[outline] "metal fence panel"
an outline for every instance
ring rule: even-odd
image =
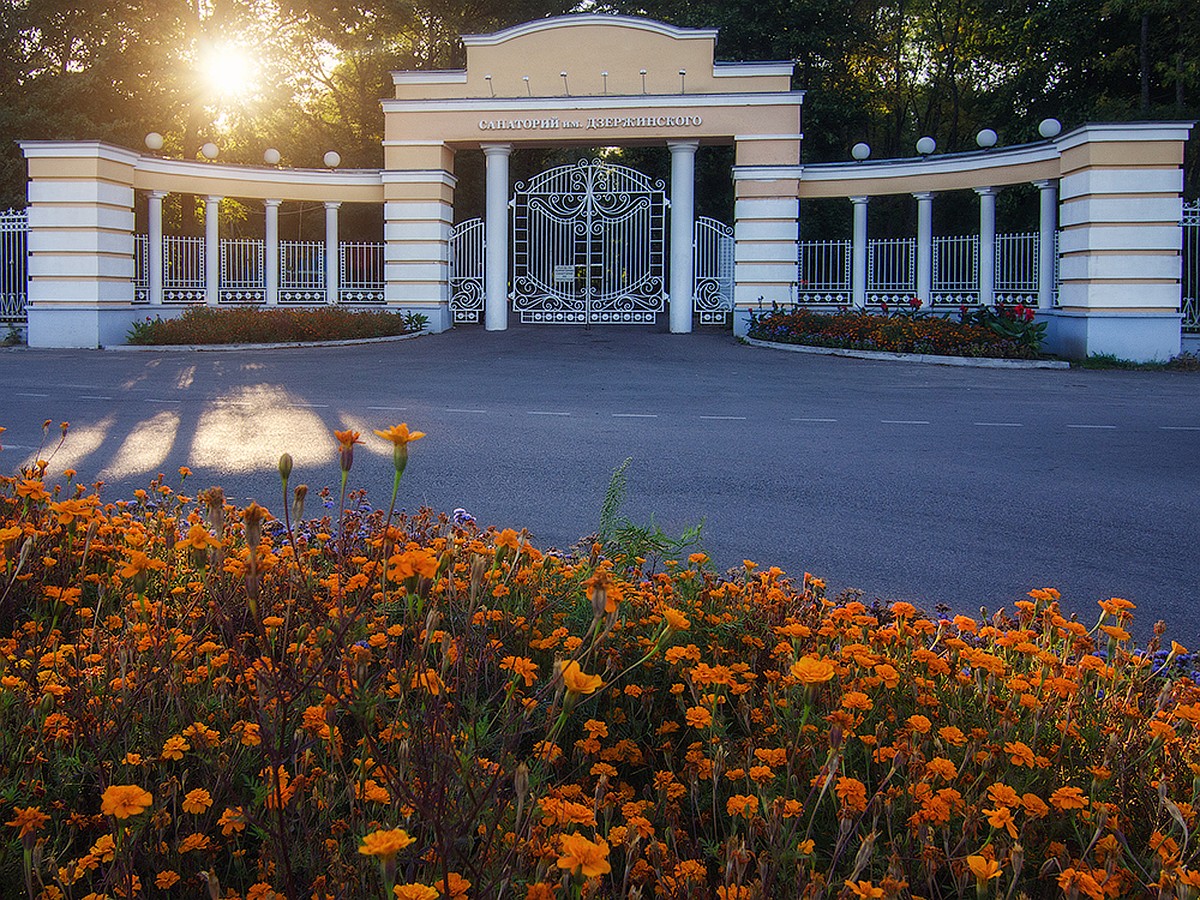
[[[867,302],[906,303],[916,294],[915,266],[916,256],[916,238],[875,239],[868,244]]]
[[[280,291],[279,298],[280,303],[326,303],[325,266],[325,244],[318,241],[281,241]]]
[[[28,247],[28,219],[26,210],[9,210],[0,213],[0,323],[13,325],[24,324],[26,320],[28,269],[27,257]]]
[[[694,286],[693,309],[699,318],[700,324],[725,325],[733,307],[734,285],[734,232],[732,227],[715,219],[701,216],[696,219],[693,252],[693,282]]]
[[[980,272],[980,240],[978,235],[960,235],[956,236],[934,236],[933,245],[931,303],[946,305],[977,304],[980,300],[979,278]]]
[[[797,302],[805,304],[826,304],[847,305],[851,300],[852,242],[848,240],[813,240],[799,242],[798,249]]]
[[[1200,199],[1184,204],[1182,220],[1182,268],[1181,297],[1182,329],[1184,333],[1200,334]]]
[[[339,303],[382,303],[384,299],[384,244],[380,242],[344,242],[339,245]]]
[[[164,237],[164,302],[190,303],[205,302],[205,241],[204,237],[170,235]]]
[[[453,227],[450,237],[449,258],[449,306],[453,323],[478,323],[484,311],[485,246],[485,224],[483,218],[472,218],[459,223]]]
[[[234,304],[252,304],[265,302],[265,250],[263,241],[255,239],[225,239],[220,241],[220,271],[219,302]]]

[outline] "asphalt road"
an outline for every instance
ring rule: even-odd
[[[391,484],[390,447],[370,432],[403,421],[429,435],[412,447],[401,503],[471,511],[482,525],[527,527],[541,547],[564,547],[595,530],[610,474],[629,456],[627,517],[675,533],[702,521],[705,547],[722,568],[746,559],[825,577],[831,589],[860,588],[869,598],[906,599],[966,612],[1009,606],[1031,588],[1054,585],[1085,622],[1094,621],[1097,599],[1123,595],[1138,605],[1135,631],[1144,638],[1159,617],[1170,622],[1169,635],[1192,649],[1200,648],[1200,375],[1177,373],[966,369],[821,357],[750,348],[721,333],[684,336],[615,328],[524,328],[496,334],[467,329],[398,343],[330,348],[218,352],[0,350],[0,425],[6,426],[0,464],[9,471],[39,453],[44,419],[71,422],[67,440],[52,459],[52,472],[74,466],[85,479],[103,478],[107,499],[125,497],[161,470],[174,482],[180,464],[193,469],[188,493],[219,482],[236,503],[253,498],[278,511],[277,456],[287,450],[297,460],[293,483],[337,485],[334,428],[360,430],[370,443],[358,449],[350,481],[384,504]]]

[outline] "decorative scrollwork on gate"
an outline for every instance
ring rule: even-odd
[[[595,159],[550,169],[516,186],[512,202],[513,234],[512,305],[523,323],[602,324],[653,323],[666,304],[665,260],[665,185],[631,169]]]
[[[484,311],[485,291],[485,224],[483,219],[473,218],[455,225],[451,231],[449,259],[450,265],[449,294],[449,307],[453,323],[478,323]]]
[[[734,233],[733,228],[717,220],[706,217],[699,217],[695,224],[693,264],[694,272],[694,287],[693,308],[701,325],[726,325],[733,308],[734,266]]]

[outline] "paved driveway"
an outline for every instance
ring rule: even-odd
[[[219,481],[237,502],[251,497],[279,509],[276,460],[285,449],[297,459],[295,482],[336,485],[332,428],[361,429],[371,442],[357,452],[352,482],[383,504],[390,488],[390,449],[369,432],[404,420],[429,436],[414,447],[401,502],[470,510],[482,524],[529,528],[540,546],[565,546],[594,531],[610,473],[629,456],[627,515],[674,532],[703,520],[706,547],[722,567],[748,559],[825,577],[833,589],[860,587],[868,597],[903,598],[968,611],[1009,605],[1032,587],[1055,585],[1084,621],[1093,622],[1098,597],[1125,596],[1138,604],[1138,633],[1144,637],[1157,617],[1169,620],[1173,637],[1194,649],[1200,645],[1200,484],[1200,376],[1184,373],[977,370],[818,357],[749,348],[724,334],[670,335],[641,330],[545,328],[495,334],[466,330],[390,344],[295,350],[204,353],[0,350],[2,465],[11,469],[36,450],[43,419],[70,420],[72,429],[52,465],[105,479],[107,497],[126,496],[156,473],[192,467],[191,492]]]

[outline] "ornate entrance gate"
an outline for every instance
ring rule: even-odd
[[[511,204],[513,227],[512,307],[524,323],[588,324],[592,323],[651,324],[664,308],[666,296],[665,263],[665,185],[631,169],[597,160],[586,160],[552,169],[516,186]]]

